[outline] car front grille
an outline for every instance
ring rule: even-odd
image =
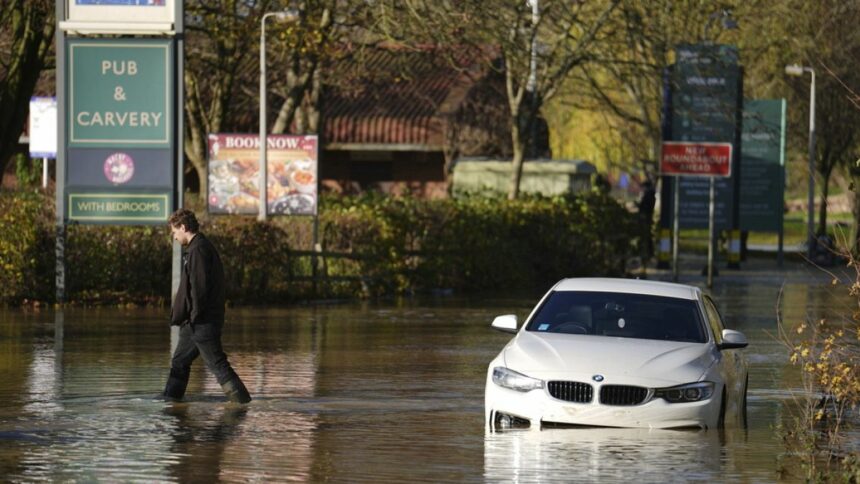
[[[640,405],[647,398],[648,390],[642,387],[622,385],[603,385],[600,390],[600,402],[605,405],[624,406]]]
[[[550,395],[554,398],[570,402],[581,403],[587,403],[592,401],[593,395],[593,389],[591,385],[586,383],[570,381],[548,381],[548,388]]]

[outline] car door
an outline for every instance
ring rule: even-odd
[[[736,402],[743,390],[743,380],[741,375],[743,368],[743,361],[738,351],[729,349],[720,351],[719,363],[720,367],[719,371],[726,385],[727,395],[727,404],[731,402]],[[716,307],[712,299],[708,296],[704,296],[703,301],[708,322],[712,333],[713,333],[716,344],[722,343],[722,332],[725,327],[719,312]]]

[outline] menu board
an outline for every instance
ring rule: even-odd
[[[209,138],[208,189],[208,209],[211,214],[257,214],[259,209],[259,178],[260,174],[259,159],[259,136],[250,134],[211,134]],[[302,215],[316,215],[318,203],[318,142],[316,136],[283,135],[270,135],[267,139],[267,214]]]

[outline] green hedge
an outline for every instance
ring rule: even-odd
[[[371,195],[360,197],[323,197],[319,219],[318,242],[323,254],[336,253],[348,256],[317,257],[317,283],[312,282],[313,219],[309,217],[275,217],[263,224],[250,217],[224,216],[202,216],[202,229],[221,250],[228,282],[228,298],[234,303],[279,302],[310,298],[358,297],[448,289],[461,292],[492,290],[511,291],[542,288],[566,276],[624,275],[626,261],[633,253],[636,234],[635,218],[606,193],[593,192],[578,196],[554,198],[531,197],[514,201],[483,197],[437,200]],[[171,243],[167,227],[116,227],[72,225],[67,230],[67,294],[71,301],[85,303],[167,303],[171,280]],[[30,194],[6,193],[0,196],[3,226],[0,235],[0,262],[3,268],[0,299],[13,305],[26,299],[49,300],[53,297],[54,242],[53,199]]]
[[[54,210],[53,199],[45,196],[39,192],[24,191],[20,192],[0,192],[0,301],[16,304],[29,300],[44,301],[49,300],[53,297],[54,277],[53,265],[55,249],[53,226]]]

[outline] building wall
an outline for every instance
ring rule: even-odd
[[[432,198],[447,196],[448,183],[444,171],[444,157],[440,151],[357,151],[324,150],[321,155],[320,168],[320,176],[324,189],[339,193],[354,194],[370,191],[378,191],[391,194],[403,194],[410,193],[417,196]]]

